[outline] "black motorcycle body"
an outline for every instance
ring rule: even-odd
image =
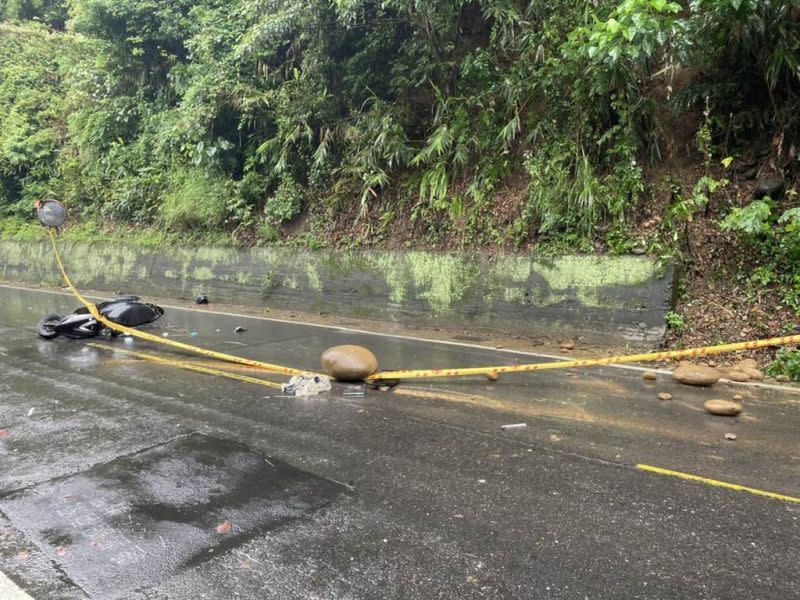
[[[104,330],[105,326],[94,318],[86,307],[81,307],[70,315],[54,314],[46,316],[38,323],[38,334],[45,339],[52,339],[61,335],[75,339],[95,337]],[[138,296],[123,296],[112,300],[100,302],[96,306],[102,316],[115,323],[128,327],[136,327],[154,322],[164,314],[164,309],[154,304],[138,302]]]

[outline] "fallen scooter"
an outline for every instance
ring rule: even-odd
[[[38,335],[45,339],[52,339],[62,335],[69,338],[78,339],[95,337],[101,334],[106,327],[92,316],[86,307],[81,307],[69,315],[53,314],[45,316],[38,324]],[[164,315],[164,309],[154,304],[139,302],[139,296],[123,296],[111,300],[99,302],[96,306],[102,316],[115,323],[128,327],[136,327],[154,322]]]

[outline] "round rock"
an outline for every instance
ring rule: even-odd
[[[665,401],[671,400],[673,398],[672,394],[666,392],[662,392],[657,394],[657,396],[660,400]]]
[[[714,415],[725,416],[735,416],[741,413],[742,409],[741,404],[727,400],[719,399],[713,399],[705,402],[704,407],[706,411]]]
[[[764,381],[764,375],[759,369],[751,368],[746,368],[742,371],[748,376],[750,380],[757,381]]]
[[[732,381],[737,382],[745,382],[749,381],[750,377],[746,372],[737,370],[727,372],[727,378]]]
[[[768,197],[775,201],[780,200],[785,189],[785,183],[782,178],[774,177],[769,177],[757,181],[753,193],[754,199],[760,199],[764,197]]]
[[[757,360],[750,358],[746,358],[737,362],[732,368],[732,370],[738,370],[745,371],[748,369],[758,369],[759,366]]]
[[[321,366],[327,374],[337,380],[348,381],[362,380],[375,373],[378,369],[378,361],[374,354],[364,347],[353,345],[341,345],[326,349],[321,356]]]
[[[711,367],[687,364],[682,364],[674,371],[672,377],[677,381],[683,384],[697,386],[711,386],[719,380],[721,374],[718,370]]]
[[[642,374],[642,378],[646,381],[653,381],[657,380],[657,375],[655,372],[651,371],[647,371]]]

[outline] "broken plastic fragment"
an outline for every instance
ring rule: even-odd
[[[226,519],[215,528],[216,532],[222,534],[226,534],[230,532],[232,528],[232,523],[230,520]]]
[[[282,385],[282,392],[300,397],[314,396],[326,391],[331,390],[330,380],[326,377],[319,375],[297,375],[292,377],[288,383]]]
[[[513,424],[501,425],[501,429],[505,430],[522,428],[527,427],[527,423],[515,423]]]

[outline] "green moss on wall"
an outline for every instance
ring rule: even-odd
[[[530,304],[545,308],[570,300],[592,309],[618,308],[623,304],[638,307],[643,305],[635,295],[622,298],[613,291],[621,286],[635,289],[663,275],[653,261],[640,257],[563,256],[545,260],[526,256],[505,256],[488,259],[477,256],[420,252],[324,252],[314,253],[285,248],[256,249],[251,251],[239,251],[227,248],[181,248],[160,256],[157,251],[111,244],[90,244],[83,242],[61,242],[60,246],[68,269],[77,285],[97,285],[100,281],[116,287],[150,279],[180,280],[182,292],[191,289],[193,282],[223,281],[247,288],[264,299],[281,289],[305,293],[309,302],[321,300],[323,291],[330,292],[345,279],[366,298],[385,297],[392,307],[424,302],[432,315],[445,315],[465,303],[489,313],[496,304]],[[51,282],[61,280],[48,243],[0,240],[0,272],[4,277]]]

